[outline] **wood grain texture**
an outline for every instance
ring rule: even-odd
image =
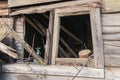
[[[52,61],[51,61],[54,66],[55,64],[55,59],[58,54],[58,50],[59,40],[60,28],[59,24],[60,26],[60,19],[58,13],[57,15],[55,11],[54,13],[54,22],[53,35],[53,40],[52,44],[53,42],[52,49]]]
[[[93,47],[94,54],[95,60],[95,66],[99,68],[104,68],[104,62],[103,47],[103,42],[102,31],[101,24],[102,26],[101,21],[100,8],[92,8],[90,11],[91,25],[92,33]]]
[[[75,0],[77,1],[73,1],[58,3],[48,5],[38,6],[34,6],[27,8],[17,10],[11,13],[11,15],[25,14],[39,13],[43,13],[49,11],[59,8],[73,6],[81,5],[95,1],[97,0]]]
[[[46,76],[49,75],[55,76],[53,75],[60,76],[69,76],[73,77],[74,76],[78,73],[78,69],[82,69],[80,68],[82,67],[76,66],[76,68],[72,66],[57,66],[51,65],[47,66],[35,65],[36,64],[32,65],[28,65],[32,68],[32,70],[25,64],[13,64],[9,65],[4,65],[2,69],[3,69],[4,72],[8,72],[19,73],[24,74],[22,73],[29,74],[34,74],[36,71],[38,74],[42,74],[42,75],[46,74]],[[80,73],[79,72],[78,77],[84,77],[99,78],[104,78],[104,71],[103,69],[99,69],[87,67],[84,67]]]
[[[111,26],[107,25],[109,26],[103,26],[102,29],[103,35],[106,34],[115,34],[120,33],[120,25],[115,26]]]
[[[102,14],[102,25],[105,26],[109,26],[107,25],[112,26],[120,25],[120,21],[119,23],[120,17],[120,13],[113,13],[111,14]]]
[[[109,12],[119,12],[120,10],[120,4],[119,6],[120,0],[103,0],[103,7],[104,5],[103,12],[111,13]]]
[[[29,5],[38,4],[42,3],[46,3],[50,2],[61,1],[59,0],[8,0],[9,7],[15,7]]]
[[[116,67],[120,67],[120,55],[112,54],[106,54],[105,57],[105,65],[108,66]]]

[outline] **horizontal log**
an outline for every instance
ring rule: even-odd
[[[46,3],[50,2],[61,1],[59,0],[10,0],[8,1],[9,7],[15,7],[27,5],[31,5],[35,4]]]
[[[105,43],[104,48],[104,53],[109,54],[119,54],[120,56],[120,45],[119,47],[111,44],[107,44],[107,46]]]
[[[0,10],[0,16],[4,16],[9,14],[9,13],[8,9],[2,9],[4,10]]]
[[[120,21],[119,23],[120,17],[120,13],[115,13],[113,14],[102,14],[102,24],[103,26],[110,25],[114,25],[112,26],[119,25],[120,25]]]
[[[103,26],[102,29],[103,34],[113,34],[120,33],[120,25],[118,26]]]
[[[38,13],[43,13],[48,11],[53,10],[56,8],[69,7],[70,6],[81,5],[95,1],[97,0],[76,0],[78,1],[73,1],[58,3],[56,3],[48,5],[38,6],[36,6],[32,7],[34,6],[27,8],[22,9],[24,8],[20,9],[19,9],[11,13],[11,15],[25,14]]]
[[[87,60],[87,58],[82,59],[80,58],[56,58],[55,63],[56,61],[56,65],[62,65],[75,66],[80,66],[84,64]]]
[[[103,7],[103,12],[109,13],[112,12],[116,12],[120,11],[120,3],[119,5],[120,1],[120,0],[103,0],[103,4],[104,8]]]
[[[105,65],[107,66],[120,67],[120,55],[111,54],[107,54],[106,56],[105,54]]]
[[[34,65],[30,64],[32,65],[22,64],[10,64],[8,65],[3,65],[2,70],[5,72],[10,72],[14,73],[18,74],[16,73],[20,74],[18,73],[25,74],[36,74],[37,71],[38,75],[40,74],[43,75],[47,74],[45,75],[50,75],[54,76],[54,75],[58,76],[56,75],[61,76],[69,76],[73,77],[79,72],[78,68],[79,69],[83,68],[79,66],[73,67],[75,66],[60,66],[52,65],[44,66],[38,65],[32,64]],[[87,67],[84,67],[81,71],[77,76],[80,77],[84,77],[99,78],[104,78],[104,69],[99,69]]]
[[[119,41],[120,39],[120,33],[116,33],[118,34],[103,34],[103,40],[114,41],[112,40],[116,41]]]

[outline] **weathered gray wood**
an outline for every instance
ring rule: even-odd
[[[101,26],[102,25],[101,22],[101,17],[100,12],[101,14],[100,9],[101,8],[92,8],[90,11],[91,23],[92,33],[93,47],[94,54],[95,60],[95,66],[99,68],[104,68],[104,62],[103,47],[103,42],[102,37],[103,39],[102,35],[102,31]]]
[[[60,23],[60,19],[58,15],[58,13],[57,15],[54,11],[54,22],[53,35],[53,40],[52,44],[53,42],[52,49],[52,57],[51,64],[54,65],[55,65],[55,59],[58,54],[58,50],[59,40],[60,28],[59,24],[60,25],[59,21]]]
[[[53,29],[54,15],[54,11],[50,11],[50,15],[48,19],[49,19],[49,24],[47,34],[48,34],[47,39],[48,37],[48,43],[46,44],[46,48],[48,44],[48,49],[46,49],[46,54],[48,54],[48,59],[46,60],[49,60],[45,63],[51,64],[52,50],[52,43],[53,33]],[[46,41],[47,41],[47,40],[46,39]]]
[[[14,59],[18,59],[19,58],[17,52],[16,54],[16,50],[0,42],[0,51],[1,51],[10,56],[14,58]]]
[[[103,36],[103,40],[112,41],[119,41],[120,39],[120,33],[115,33],[117,34],[104,34]]]
[[[10,0],[8,1],[9,7],[15,7],[27,5],[31,5],[35,4],[46,3],[50,2],[61,1],[59,0]]]
[[[120,67],[120,55],[112,54],[106,54],[105,57],[105,65],[107,66]]]
[[[61,9],[56,9],[56,13],[57,13],[61,16],[69,16],[76,15],[85,14],[89,14],[88,10],[89,12],[89,7],[83,7],[81,4],[80,6],[76,5],[77,6],[72,6],[60,8]]]
[[[26,50],[27,51],[30,53],[31,53],[31,54],[36,60],[36,62],[37,60],[39,64],[43,64],[44,63],[42,58],[36,54],[34,50],[22,39],[19,37],[18,36],[15,31],[11,28],[8,27],[8,29],[10,32],[10,33],[14,39],[18,41]],[[6,27],[6,26],[5,25],[5,27]]]
[[[44,60],[44,64],[47,65],[48,63],[50,50],[50,45],[51,47],[50,43],[50,39],[49,36],[50,38],[49,30],[47,29],[46,42],[45,49]]]
[[[106,34],[115,34],[120,33],[120,25],[116,26],[104,26],[102,27],[103,35]]]
[[[120,46],[119,45],[115,45],[111,43],[104,43],[104,53],[107,54],[116,54],[120,55]]]
[[[104,50],[105,54],[116,54],[120,55],[120,47],[113,46],[109,45],[104,45]]]
[[[49,75],[53,75],[53,76],[55,75],[58,76],[56,75],[61,76],[70,76],[72,77],[76,75],[78,71],[79,70],[78,69],[82,69],[81,68],[81,67],[65,66],[53,66],[55,65],[46,66],[34,65],[36,64],[32,65],[28,65],[28,66],[25,64],[12,64],[10,65],[4,65],[2,69],[3,69],[4,72],[20,73],[23,74],[23,73],[28,74],[36,74],[36,72],[39,76],[39,74],[46,75],[44,74]],[[99,78],[104,78],[104,70],[102,69],[97,69],[88,67],[84,67],[80,73],[79,73],[78,77],[84,77]],[[78,68],[77,70],[76,68],[77,68]]]
[[[56,7],[56,9],[59,8],[73,6],[78,5],[82,5],[88,3],[90,3],[97,0],[78,0],[76,1],[72,1],[60,3],[57,3],[48,5],[33,7],[33,6],[28,8],[20,9],[15,11],[10,14],[12,15],[25,14],[38,13],[42,13],[48,11],[54,10]],[[91,7],[89,5],[89,4],[87,6]]]
[[[119,12],[120,10],[120,4],[119,6],[120,0],[103,0],[103,7],[104,5],[103,12],[109,13],[112,12]]]
[[[113,26],[120,25],[120,21],[119,23],[120,17],[120,13],[116,13],[112,14],[102,14],[102,25],[104,26],[108,25],[106,26],[110,25],[108,26]]]
[[[56,61],[56,65],[61,65],[74,66],[80,66],[84,65],[87,60],[87,58],[81,58],[83,59],[79,58],[56,58],[55,63]]]

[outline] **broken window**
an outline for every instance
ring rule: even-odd
[[[59,43],[58,54],[56,60],[56,64],[62,65],[65,64],[63,65],[67,65],[71,66],[69,65],[81,66],[82,64],[80,60],[79,59],[83,60],[82,59],[83,57],[83,59],[87,58],[92,55],[93,48],[92,41],[91,29],[90,16],[89,14],[84,14],[82,15],[66,16],[64,18],[64,16],[60,18],[60,36]]]
[[[92,65],[90,61],[90,65],[87,65],[87,62],[86,65],[86,66],[91,67],[99,67],[99,68],[104,66],[103,55],[103,49],[102,40],[101,36],[102,36],[101,28],[100,11],[99,9],[90,9],[84,8],[84,10],[79,11],[80,8],[77,10],[73,8],[72,9],[70,12],[69,9],[70,8],[63,9],[56,9],[55,13],[54,24],[53,42],[52,57],[52,62],[53,64],[64,65],[68,65],[77,66],[84,65],[86,59],[89,59],[92,61]],[[81,10],[83,8],[82,6]],[[67,9],[68,9],[68,13],[67,10]],[[88,61],[89,64],[89,60]]]

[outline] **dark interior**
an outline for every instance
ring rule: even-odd
[[[61,29],[60,30],[60,37],[64,39],[64,40],[73,50],[76,54],[77,56],[78,54],[78,53],[80,50],[87,49],[93,50],[92,40],[91,31],[90,16],[89,14],[85,14],[83,15],[69,16],[65,17],[61,17],[60,20],[60,25],[61,25],[66,29],[73,34],[80,40],[79,42],[77,41],[67,34]],[[65,54],[61,53],[59,48],[59,52],[58,57],[62,57],[62,58],[64,57],[75,58],[72,54],[71,56],[71,52],[65,47],[61,41],[59,41],[59,45],[61,45],[64,50],[65,51],[67,55],[65,57]]]

